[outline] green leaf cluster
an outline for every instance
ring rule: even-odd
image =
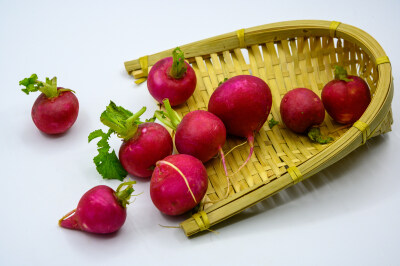
[[[271,130],[274,126],[279,124],[279,121],[274,120],[273,116],[268,122],[269,127]]]
[[[38,80],[38,76],[36,74],[32,74],[31,76],[20,81],[19,80],[19,85],[26,87],[21,90],[28,95],[30,94],[28,93],[39,91],[43,93],[48,98],[53,98],[59,96],[60,93],[66,91],[73,91],[69,89],[63,88],[59,90],[58,91],[57,84],[57,79],[58,78],[54,77],[50,80],[47,76],[45,82]]]
[[[120,162],[114,150],[111,152],[109,152],[111,147],[108,142],[109,138],[110,138],[111,134],[116,133],[110,128],[106,134],[101,129],[93,131],[89,134],[88,138],[88,142],[90,142],[96,138],[100,138],[97,144],[98,155],[93,158],[97,170],[101,175],[105,179],[117,179],[121,181],[126,177],[128,173],[123,167]]]
[[[308,137],[311,138],[309,139],[320,144],[326,144],[331,142],[334,140],[333,138],[329,136],[325,136],[321,134],[320,130],[318,127],[314,127],[310,129],[308,133]]]
[[[128,110],[120,106],[116,106],[114,102],[110,101],[110,104],[107,106],[105,111],[101,114],[100,121],[114,131],[118,136],[118,137],[122,138],[126,140],[130,139],[137,131],[138,125],[142,123],[139,118],[146,110],[144,106],[138,113],[134,114]]]
[[[88,137],[89,142],[96,138],[100,138],[97,144],[98,155],[95,156],[93,160],[96,166],[97,171],[101,174],[104,179],[117,179],[122,181],[128,174],[121,164],[114,150],[110,151],[111,148],[108,142],[109,139],[112,134],[116,134],[121,138],[128,140],[136,134],[138,125],[142,124],[140,117],[146,110],[145,106],[138,112],[134,114],[130,111],[120,106],[117,106],[114,102],[110,101],[110,103],[106,108],[106,109],[101,115],[100,119],[103,124],[109,127],[107,133],[103,132],[101,129],[91,132]],[[155,117],[152,118],[145,121],[154,121]]]

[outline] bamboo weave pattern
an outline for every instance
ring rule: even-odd
[[[184,104],[174,109],[182,116],[197,109],[207,110],[207,104],[212,93],[224,79],[244,74],[257,76],[265,81],[271,89],[273,102],[269,119],[281,120],[279,109],[282,97],[290,90],[300,87],[310,88],[320,97],[323,86],[334,78],[333,70],[335,65],[341,65],[352,75],[357,75],[365,79],[370,88],[373,100],[379,79],[377,65],[390,63],[386,55],[373,60],[363,48],[352,42],[338,37],[336,31],[342,25],[338,22],[331,22],[322,36],[296,36],[276,38],[265,42],[261,41],[256,44],[247,45],[246,30],[242,29],[236,32],[237,43],[236,48],[213,53],[207,53],[187,58],[196,73],[197,87],[192,97]],[[202,215],[211,225],[236,213],[246,207],[234,207],[228,211],[221,211],[208,219],[206,212],[212,213],[222,206],[238,199],[248,192],[268,184],[272,187],[289,173],[294,184],[304,179],[302,172],[297,168],[330,146],[335,144],[352,126],[336,124],[327,113],[324,121],[320,128],[322,133],[333,137],[335,142],[324,145],[313,143],[305,136],[294,133],[287,129],[282,122],[270,129],[267,122],[255,136],[254,153],[250,161],[238,174],[232,175],[246,159],[249,153],[249,144],[240,145],[246,140],[229,136],[224,148],[225,152],[232,150],[226,157],[227,168],[230,175],[229,187],[219,158],[215,158],[206,164],[209,181],[209,187],[200,207]],[[362,131],[362,144],[368,139],[391,130],[392,114],[389,106],[378,126],[371,133],[368,125],[361,121],[355,124],[355,128]],[[143,72],[135,70],[130,73],[136,78],[143,78]],[[276,190],[267,193],[272,194],[285,187],[286,181],[282,181],[282,185],[276,185]],[[187,235],[199,231],[193,228],[184,229]],[[242,200],[243,206],[250,206],[252,201]],[[229,197],[225,199],[226,192],[229,188]],[[193,226],[189,220],[188,228]],[[126,62],[127,71],[128,67],[130,62]]]

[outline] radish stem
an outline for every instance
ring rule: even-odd
[[[178,47],[174,49],[172,54],[173,56],[173,63],[170,70],[170,76],[176,79],[181,79],[185,74],[187,69],[185,63],[184,59],[184,54],[182,50]]]
[[[172,108],[168,99],[164,99],[163,101],[166,112],[156,110],[154,115],[156,118],[166,126],[170,128],[175,131],[182,120],[182,119],[176,111],[172,109]]]

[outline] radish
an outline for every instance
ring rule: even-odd
[[[282,120],[289,129],[296,133],[308,133],[311,140],[318,142],[322,144],[332,141],[332,138],[321,136],[319,129],[314,128],[323,122],[325,117],[325,109],[319,97],[312,90],[305,88],[296,88],[286,93],[281,101],[280,108],[280,112]]]
[[[240,75],[229,79],[222,83],[213,93],[209,101],[208,110],[220,118],[226,126],[227,133],[233,135],[247,138],[250,148],[250,152],[248,157],[242,166],[240,166],[237,172],[249,161],[253,153],[254,145],[254,133],[259,131],[268,118],[272,103],[272,98],[270,89],[266,83],[261,79],[257,77],[248,75]]]
[[[100,185],[93,188],[86,192],[81,198],[78,204],[77,208],[67,214],[59,220],[59,225],[65,228],[84,231],[99,234],[105,234],[112,233],[120,229],[123,225],[126,219],[126,205],[129,204],[129,200],[133,191],[132,184],[136,183],[134,180],[129,182],[121,183],[118,187],[116,191],[109,187],[104,185]],[[124,190],[120,191],[123,186],[128,186]]]
[[[222,121],[216,116],[208,111],[198,110],[190,112],[183,117],[183,119],[172,109],[167,98],[163,102],[166,109],[166,113],[162,111],[156,111],[155,116],[165,125],[176,131],[175,138],[175,143],[178,153],[191,155],[202,161],[203,163],[208,161],[214,157],[218,152],[224,161],[224,156],[222,148],[226,140],[226,130]]]
[[[335,70],[335,79],[327,83],[322,90],[322,101],[325,108],[329,115],[337,122],[343,124],[350,124],[356,122],[362,115],[371,101],[371,96],[369,88],[366,82],[362,79],[360,77],[347,75],[347,71],[342,67],[336,65]]]
[[[176,48],[173,52],[173,57],[168,57],[160,60],[154,64],[149,73],[147,79],[147,85],[150,93],[160,104],[165,99],[169,99],[171,105],[174,106],[184,103],[194,92],[196,85],[196,76],[194,71],[190,65],[184,61],[184,55],[180,48]]]
[[[79,110],[79,103],[77,98],[74,94],[72,90],[60,87],[57,87],[57,78],[53,77],[52,79],[46,78],[46,82],[39,81],[36,74],[32,74],[31,76],[20,81],[18,84],[26,87],[21,90],[27,94],[31,92],[41,91],[41,93],[36,100],[31,111],[31,115],[34,123],[39,130],[47,134],[58,134],[66,132],[75,122],[77,118]]]
[[[106,134],[101,130],[92,131],[88,138],[89,142],[95,138],[102,137],[98,144],[98,154],[94,159],[97,171],[106,179],[117,179],[122,180],[126,177],[128,173],[134,176],[143,178],[150,177],[157,161],[171,154],[173,150],[173,144],[172,139],[168,131],[162,126],[151,121],[155,119],[148,120],[145,124],[138,119],[146,111],[145,107],[135,114],[119,106],[118,107],[111,101],[109,105],[100,117],[101,122],[110,128]],[[110,146],[107,139],[114,133],[123,140],[119,153],[119,160],[117,157],[114,150],[109,154]]]
[[[180,215],[194,208],[202,199],[207,191],[208,183],[208,179],[206,169],[200,160],[192,156],[184,154],[177,154],[175,155],[171,155],[158,162],[152,176],[150,184],[150,196],[155,206],[163,213],[169,215]]]
[[[282,119],[286,126],[291,130],[297,133],[304,133],[312,126],[321,124],[324,120],[325,116],[325,110],[323,105],[319,97],[312,90],[305,88],[297,88],[290,91],[285,94],[281,101],[280,107],[280,111]]]

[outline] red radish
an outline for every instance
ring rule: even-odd
[[[160,60],[154,64],[149,73],[147,79],[147,85],[150,93],[160,104],[165,99],[169,99],[171,105],[174,106],[184,103],[194,92],[196,85],[196,76],[194,71],[190,65],[184,61],[184,53],[177,47],[173,52],[173,57],[168,57]]]
[[[325,115],[324,107],[319,97],[312,90],[305,88],[296,88],[285,94],[281,101],[280,108],[280,113],[283,121],[287,127],[294,132],[299,133],[307,133],[309,138],[313,141],[321,144],[325,144],[333,141],[333,138],[321,135],[320,128],[314,127],[319,125],[324,121]]]
[[[229,79],[222,83],[214,92],[211,96],[207,110],[216,115],[222,120],[226,127],[228,134],[247,138],[250,148],[250,153],[244,164],[236,171],[238,171],[250,160],[254,147],[254,133],[259,131],[267,119],[272,105],[272,97],[270,89],[266,83],[261,79],[257,77],[248,75],[240,75]]]
[[[321,124],[324,120],[325,116],[325,110],[323,105],[318,95],[311,90],[306,88],[297,88],[290,91],[285,94],[281,101],[280,107],[280,111],[282,119],[286,126],[291,130],[297,133],[305,133],[310,127]]]
[[[222,121],[216,116],[208,111],[198,110],[190,112],[183,117],[183,120],[171,107],[167,98],[163,102],[166,109],[166,113],[162,111],[156,111],[155,116],[165,125],[176,131],[175,138],[175,143],[178,153],[191,155],[202,161],[203,163],[208,161],[212,158],[219,152],[222,158],[224,158],[222,148],[226,140],[226,130]],[[169,122],[166,118],[170,118]]]
[[[362,115],[367,108],[371,100],[371,96],[369,88],[366,82],[362,79],[360,77],[347,75],[347,71],[343,67],[335,66],[335,79],[327,83],[322,90],[322,101],[325,108],[329,115],[337,122],[343,124],[350,124],[356,122]]]
[[[77,98],[74,94],[72,90],[59,87],[57,87],[57,78],[55,77],[52,79],[46,78],[46,82],[39,81],[36,74],[32,74],[30,77],[20,81],[19,84],[25,86],[26,88],[21,90],[27,94],[38,91],[42,92],[36,100],[32,108],[31,115],[34,123],[39,130],[47,134],[58,134],[66,132],[75,122],[77,118],[79,110],[79,103]]]
[[[155,206],[163,213],[169,215],[180,215],[194,208],[202,199],[207,191],[208,183],[208,179],[206,169],[200,160],[192,156],[184,154],[178,154],[176,155],[171,155],[158,162],[151,179],[150,186],[150,196]]]
[[[172,139],[168,131],[162,126],[153,122],[142,123],[138,118],[146,111],[145,107],[135,114],[121,107],[117,107],[111,100],[110,104],[102,114],[100,119],[102,123],[109,127],[109,131],[105,133],[101,130],[97,130],[89,134],[89,142],[95,138],[102,137],[98,144],[98,149],[99,153],[94,159],[98,171],[105,179],[117,179],[122,180],[128,173],[134,176],[146,178],[151,176],[156,162],[172,154],[173,148],[173,144]],[[124,140],[119,151],[119,160],[114,151],[109,153],[110,146],[107,142],[112,133],[116,134]]]
[[[100,185],[93,188],[86,192],[81,198],[76,209],[70,212],[59,220],[59,225],[65,228],[84,231],[99,234],[105,234],[112,233],[120,229],[123,225],[126,219],[126,205],[129,204],[129,200],[133,191],[132,185],[136,181],[131,181],[129,182],[121,183],[115,192],[111,187]],[[128,186],[123,191],[119,190],[124,186]]]
[[[142,177],[149,177],[151,176],[156,162],[161,159],[171,154],[172,154],[173,146],[172,139],[168,131],[161,125],[157,123],[153,123],[144,123],[139,125],[136,134],[128,140],[123,142],[119,151],[119,158],[122,165],[127,171],[129,173],[135,176]]]
[[[184,116],[176,131],[175,142],[176,147],[179,153],[188,154],[193,156],[199,159],[203,162],[207,162],[219,152],[223,154],[222,148],[226,140],[226,130],[222,121],[215,115],[207,111],[198,110],[189,113]]]

